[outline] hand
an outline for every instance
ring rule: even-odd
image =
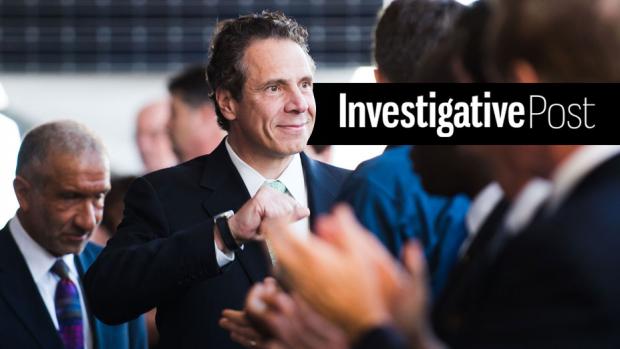
[[[317,223],[317,233],[322,239],[312,236],[307,241],[301,241],[292,234],[287,233],[287,223],[277,219],[264,221],[261,228],[272,242],[272,246],[278,255],[284,281],[324,316],[346,329],[352,342],[364,331],[377,326],[393,323],[408,336],[412,344],[420,348],[436,348],[441,346],[428,327],[427,305],[428,299],[425,261],[422,250],[417,242],[411,242],[405,247],[403,257],[407,271],[402,269],[374,236],[359,225],[348,207],[340,204],[330,216],[320,219]]]
[[[343,205],[334,208],[334,213],[318,220],[316,226],[320,238],[311,235],[305,242],[289,232],[288,223],[279,219],[265,220],[261,226],[261,230],[271,242],[272,247],[278,256],[279,266],[284,274],[284,281],[302,296],[318,312],[346,330],[351,340],[365,330],[375,326],[392,322],[390,298],[396,294],[394,284],[399,284],[402,271],[376,239],[357,223],[350,209]]]
[[[407,337],[412,346],[416,348],[442,348],[443,344],[435,336],[431,329],[428,311],[429,296],[426,264],[422,248],[417,241],[410,241],[403,249],[402,258],[402,262],[408,272],[403,277],[402,282],[400,287],[397,291],[392,303],[392,312],[395,324]]]
[[[300,297],[295,295],[291,296],[279,289],[273,278],[266,278],[263,284],[256,284],[250,291],[246,300],[245,310],[248,318],[259,329],[270,338],[267,342],[266,347],[314,349],[331,348],[336,349],[340,348],[344,349],[348,347],[346,335],[343,331],[311,309]]]
[[[252,240],[262,240],[265,238],[258,233],[258,228],[263,220],[267,218],[272,218],[283,217],[289,222],[294,222],[309,216],[310,212],[308,208],[302,206],[290,196],[279,192],[267,186],[262,186],[258,191],[255,196],[246,202],[228,221],[231,232],[236,241],[240,244]],[[215,240],[218,248],[226,253],[227,251],[219,234],[219,230],[215,226]]]
[[[229,309],[225,309],[223,312],[219,322],[220,326],[229,331],[232,340],[248,348],[265,348],[265,343],[264,339],[252,326],[248,320],[244,311],[237,311]]]

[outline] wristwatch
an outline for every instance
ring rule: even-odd
[[[228,220],[234,215],[234,211],[230,210],[219,214],[214,217],[214,222],[218,229],[223,242],[226,247],[227,248],[232,251],[238,250],[240,247],[235,240],[229,227]]]

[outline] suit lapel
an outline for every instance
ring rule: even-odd
[[[502,199],[491,212],[477,233],[469,247],[454,267],[447,281],[446,286],[433,306],[432,315],[433,324],[439,335],[448,338],[457,333],[461,332],[467,323],[467,317],[471,311],[479,306],[482,288],[487,285],[484,281],[490,268],[487,251],[490,243],[500,228],[509,205],[507,201]]]
[[[62,348],[62,343],[38,290],[25,261],[21,253],[10,232],[7,224],[5,228],[0,231],[0,297],[3,297],[8,305],[12,307],[17,317],[37,340],[42,348]]]
[[[310,216],[310,222],[311,230],[314,231],[314,225],[318,216],[328,213],[332,202],[336,199],[337,193],[333,191],[332,179],[329,173],[326,172],[316,161],[309,158],[303,151],[300,155],[303,169],[304,171],[305,182],[308,194],[308,205],[311,213]]]
[[[242,205],[251,198],[240,175],[231,160],[226,149],[224,141],[223,140],[210,156],[206,157],[203,174],[200,185],[208,189],[205,198],[203,205],[211,220],[216,215],[229,210],[237,212]],[[236,258],[239,262],[245,273],[252,282],[262,281],[269,273],[270,265],[269,257],[265,253],[264,243],[251,242],[245,244],[243,250],[235,254]]]

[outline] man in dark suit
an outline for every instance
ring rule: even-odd
[[[494,177],[500,182],[507,196],[514,199],[513,207],[519,207],[533,172],[550,178],[552,185],[550,195],[529,225],[515,230],[501,228],[489,245],[492,261],[478,285],[477,297],[482,299],[447,341],[454,348],[620,348],[620,283],[616,266],[620,263],[618,251],[620,247],[620,217],[617,213],[620,195],[620,146],[553,146],[479,146],[477,151],[493,161]],[[405,262],[413,274],[404,275],[379,256],[386,254],[354,224],[349,213],[339,209],[317,232],[330,236],[328,242],[312,240],[303,245],[281,233],[283,229],[271,229],[264,224],[265,233],[276,241],[274,245],[293,288],[322,313],[348,330],[350,337],[358,342],[360,348],[428,348],[443,347],[429,328],[426,311],[423,258],[418,246],[405,247]],[[506,0],[493,3],[492,42],[490,55],[494,60],[495,79],[514,82],[620,81],[620,67],[617,58],[620,53],[620,0],[586,0]],[[318,260],[330,263],[314,263],[311,274],[303,271],[307,260]],[[415,330],[408,343],[402,329],[393,325]],[[574,23],[589,22],[587,29]],[[381,287],[374,286],[373,281],[381,281]],[[321,292],[329,285],[330,293]],[[393,294],[408,295],[399,299]]]
[[[103,146],[95,136],[82,126],[73,122],[54,122],[37,127],[26,135],[19,151],[14,189],[20,206],[15,217],[0,231],[0,335],[3,339],[2,348],[146,348],[145,324],[142,316],[128,323],[115,326],[105,325],[95,318],[90,310],[90,303],[80,286],[82,277],[102,248],[87,241],[102,219],[103,199],[110,186],[108,162]]]
[[[314,126],[315,104],[312,89],[314,65],[307,51],[306,30],[284,14],[264,12],[221,23],[212,44],[207,72],[220,125],[228,131],[228,136],[212,153],[171,168],[150,174],[136,180],[127,194],[125,216],[117,232],[87,274],[85,284],[88,293],[92,298],[94,312],[108,323],[119,323],[156,306],[161,346],[167,348],[197,347],[222,348],[238,347],[218,324],[223,309],[242,309],[245,295],[252,284],[269,274],[270,256],[276,264],[278,256],[267,254],[269,245],[257,231],[263,218],[293,215],[297,221],[291,224],[296,235],[307,236],[310,224],[318,214],[327,212],[347,171],[314,161],[301,153]],[[234,321],[239,326],[246,324],[243,312],[235,312]]]
[[[617,252],[620,242],[617,232],[620,227],[620,219],[613,208],[620,204],[620,146],[551,146],[495,146],[501,150],[479,150],[494,158],[494,162],[506,165],[506,158],[516,159],[525,152],[531,152],[527,159],[523,156],[517,167],[514,162],[509,166],[514,172],[507,178],[497,177],[505,187],[514,186],[518,177],[526,178],[527,168],[547,168],[545,175],[551,178],[551,191],[533,222],[522,230],[499,236],[505,240],[488,271],[486,282],[478,286],[480,302],[469,313],[450,339],[453,346],[482,348],[509,347],[547,348],[552,347],[575,348],[589,347],[614,348],[620,346],[620,302],[617,296],[620,286],[615,265],[620,262]],[[519,197],[513,206],[519,206]]]
[[[443,319],[444,338],[437,338],[428,325],[423,256],[418,246],[409,244],[405,249],[404,260],[412,274],[402,274],[381,248],[354,220],[350,212],[340,209],[323,221],[318,233],[330,236],[327,243],[319,239],[312,239],[305,244],[288,238],[282,227],[263,225],[268,237],[272,237],[290,285],[320,312],[345,329],[358,348],[437,348],[445,346],[444,341],[452,348],[582,348],[586,347],[617,348],[620,344],[620,283],[617,276],[620,220],[616,208],[620,203],[620,146],[529,146],[529,157],[522,157],[525,146],[502,146],[504,151],[489,150],[502,155],[493,162],[510,162],[510,178],[497,177],[506,189],[531,177],[531,167],[545,169],[552,182],[550,194],[529,227],[506,234],[501,228],[486,247],[493,247],[496,238],[506,239],[491,262],[487,265],[484,278],[475,279],[475,306],[458,310],[461,318]],[[512,207],[520,207],[519,202],[527,196],[518,195]],[[312,272],[306,272],[308,260],[314,260]],[[481,249],[476,253],[486,253],[488,249]],[[329,286],[330,292],[322,292]]]

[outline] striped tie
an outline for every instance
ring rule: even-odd
[[[68,273],[69,269],[62,259],[58,259],[50,271],[61,278],[57,285],[54,298],[57,318],[59,326],[59,334],[64,344],[66,349],[80,349],[84,348],[84,339],[81,307],[79,295],[77,287],[69,277]]]
[[[266,185],[275,190],[281,193],[286,194],[292,197],[292,195],[285,185],[281,181],[277,180],[272,180],[274,181],[266,181],[265,184]],[[275,268],[277,260],[272,248],[268,240],[266,240],[266,242],[271,261],[272,261],[272,264]]]

